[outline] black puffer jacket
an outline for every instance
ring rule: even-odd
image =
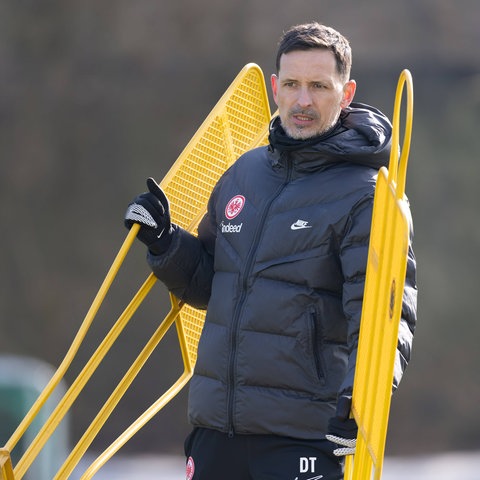
[[[362,104],[353,104],[342,112],[339,123],[332,131],[322,137],[307,141],[294,141],[286,137],[277,118],[271,125],[270,145],[246,153],[224,174],[212,193],[207,214],[200,224],[198,239],[177,227],[170,250],[163,256],[148,256],[152,269],[174,294],[197,307],[208,307],[189,397],[189,418],[193,424],[227,432],[282,435],[303,438],[323,438],[327,421],[335,412],[337,394],[351,392],[362,302],[374,190],[378,168],[389,163],[391,125],[379,111]],[[410,250],[395,378],[396,387],[409,358],[416,315],[415,259]]]

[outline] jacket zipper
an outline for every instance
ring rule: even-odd
[[[234,436],[235,430],[233,415],[235,395],[235,366],[237,351],[237,340],[239,324],[242,308],[247,295],[248,281],[255,258],[255,254],[259,244],[260,239],[263,233],[263,228],[265,220],[273,202],[282,192],[291,180],[293,169],[291,162],[287,161],[287,166],[286,179],[272,196],[264,208],[252,241],[252,246],[248,254],[243,272],[242,287],[242,292],[233,316],[230,338],[230,352],[227,382],[227,409],[228,435],[230,438]]]

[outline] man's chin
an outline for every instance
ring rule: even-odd
[[[322,129],[311,127],[302,127],[287,125],[289,126],[282,125],[287,135],[291,138],[297,140],[307,140],[324,135],[326,133],[334,127],[334,124],[326,128],[320,128]]]
[[[307,140],[315,137],[321,134],[321,132],[314,131],[310,129],[302,128],[303,129],[298,128],[292,129],[293,128],[284,129],[286,130],[287,135],[293,139],[298,140]]]

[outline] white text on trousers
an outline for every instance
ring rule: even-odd
[[[315,457],[300,457],[300,470],[299,468],[300,473],[304,473],[309,471],[314,472],[315,472],[315,465],[317,458]]]

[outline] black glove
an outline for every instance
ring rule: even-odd
[[[336,444],[338,448],[333,450],[334,455],[339,456],[351,455],[355,453],[356,441],[358,430],[356,422],[354,418],[349,418],[351,407],[351,397],[347,396],[340,396],[337,403],[336,416],[329,419],[328,426],[328,432],[326,436],[326,439]]]
[[[148,192],[143,193],[134,198],[133,202],[129,204],[125,216],[124,223],[129,230],[135,222],[141,226],[137,236],[148,248],[154,254],[159,255],[165,252],[168,248],[172,240],[173,229],[171,223],[168,199],[162,190],[153,178],[147,178],[147,184]]]

